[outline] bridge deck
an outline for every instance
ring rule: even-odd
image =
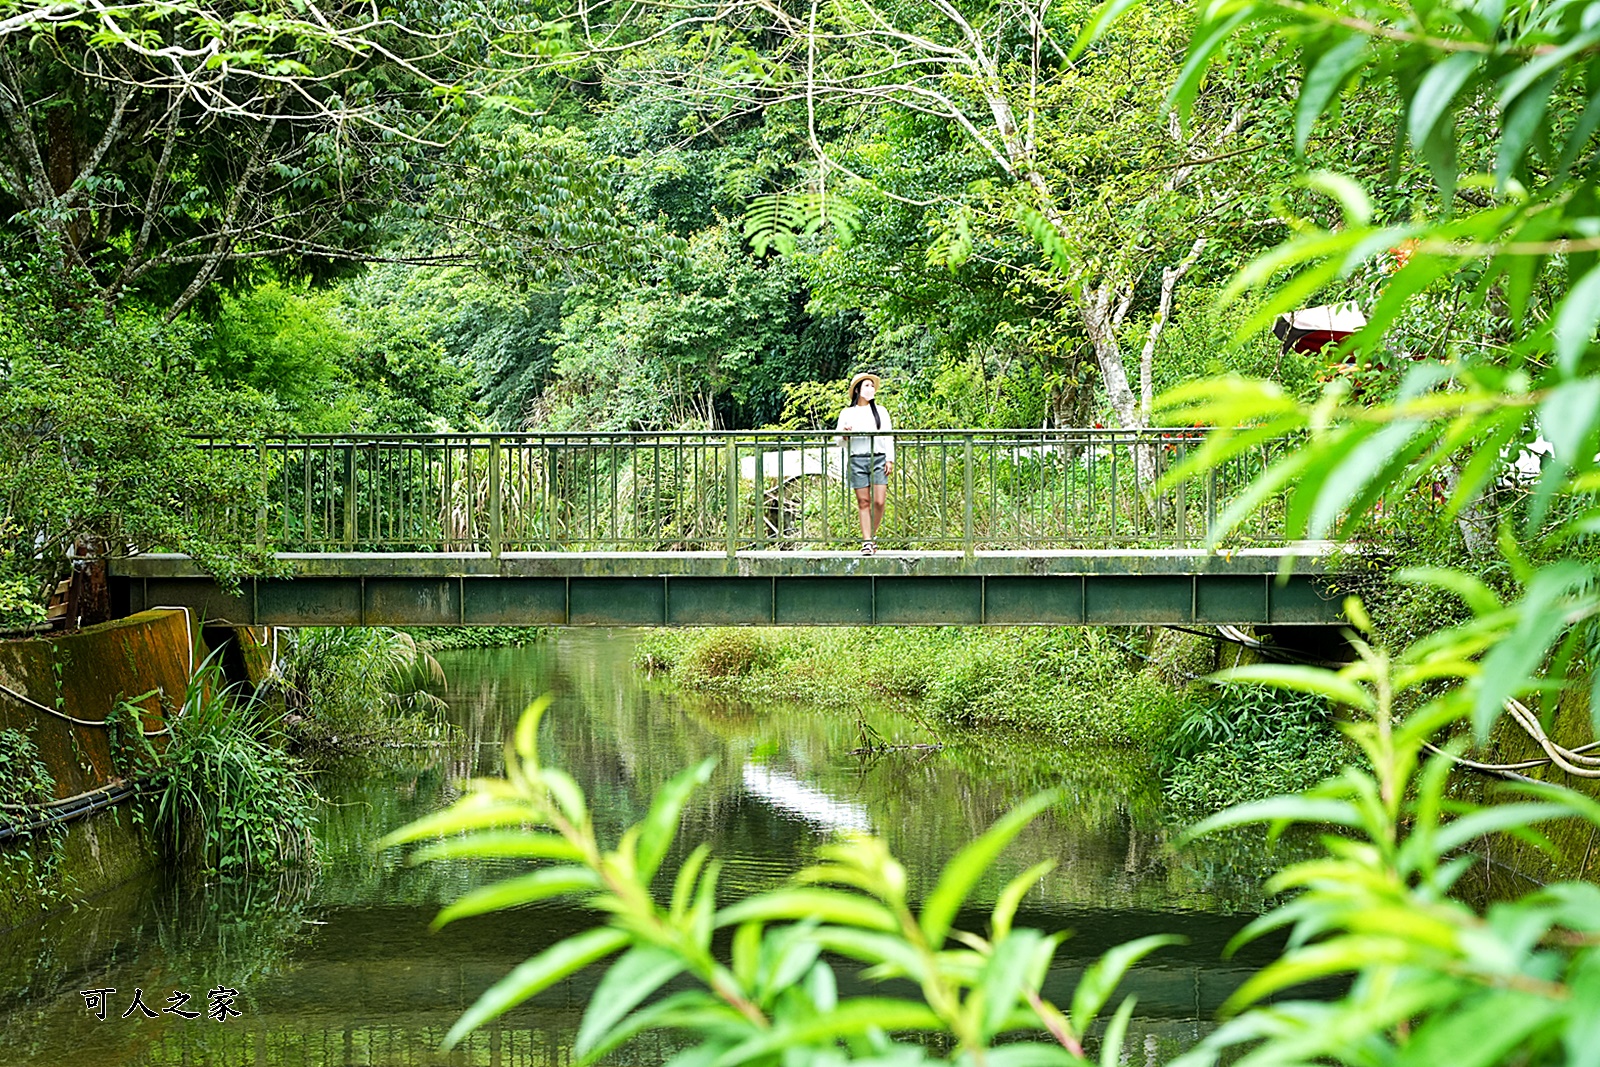
[[[208,619],[255,625],[948,625],[1332,624],[1341,621],[1340,598],[1328,590],[1328,559],[1335,546],[1323,542],[1216,552],[1182,548],[1024,551],[884,551],[875,556],[823,551],[524,553],[330,553],[278,555],[276,577],[248,579],[230,596],[188,556],[151,554],[112,561],[113,594],[126,612],[171,605],[188,606]]]

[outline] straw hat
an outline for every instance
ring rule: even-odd
[[[881,382],[877,374],[869,372],[862,372],[855,375],[851,380],[846,393],[851,396],[855,396],[857,386],[864,381],[871,381],[874,386],[875,390],[881,389]]]

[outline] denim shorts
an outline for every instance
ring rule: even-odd
[[[850,459],[850,471],[849,484],[852,489],[866,488],[870,485],[887,485],[886,456],[883,452],[869,454],[851,454]]]

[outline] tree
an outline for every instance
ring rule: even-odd
[[[314,8],[278,0],[172,4],[26,3],[0,3],[0,203],[10,232],[62,267],[91,274],[108,311],[131,289],[164,303],[170,321],[238,263],[270,259],[324,275],[349,260],[369,257],[388,233],[382,217],[394,200],[416,198],[415,156],[454,139],[469,111],[458,102],[484,89],[461,60],[478,49],[476,34],[441,7],[419,4],[388,14],[354,2]]]
[[[71,276],[56,275],[37,269],[0,279],[0,507],[0,584],[10,586],[9,604],[0,601],[0,619],[9,624],[29,620],[76,558],[124,555],[133,550],[176,550],[191,553],[225,579],[258,562],[206,539],[200,518],[207,508],[234,507],[258,490],[257,481],[225,454],[201,449],[189,434],[202,429],[224,435],[240,432],[260,418],[262,399],[248,391],[216,392],[193,367],[193,330],[133,312],[111,323]]]
[[[1148,367],[1176,285],[1200,254],[1222,204],[1237,196],[1235,185],[1201,178],[1218,158],[1232,158],[1232,142],[1250,116],[1251,100],[1234,92],[1207,96],[1207,121],[1188,133],[1159,119],[1140,97],[1175,73],[1176,12],[1144,16],[1140,26],[1105,37],[1081,56],[1068,56],[1062,38],[1085,11],[1028,2],[903,4],[873,0],[830,0],[795,10],[748,0],[678,23],[664,5],[587,5],[578,20],[585,57],[616,54],[640,34],[653,41],[688,24],[701,49],[696,62],[626,64],[635,82],[674,87],[710,128],[763,109],[799,104],[805,108],[805,135],[815,161],[804,187],[754,202],[747,226],[759,245],[772,240],[786,247],[796,232],[810,232],[830,218],[848,232],[859,212],[848,210],[853,188],[863,185],[943,218],[932,235],[942,262],[959,266],[971,249],[956,227],[970,226],[974,207],[1012,228],[1019,213],[1068,273],[1066,291],[1078,330],[1090,341],[1115,419],[1127,427],[1148,425],[1153,388]],[[947,182],[907,191],[874,163],[883,153],[867,149],[886,123],[903,121],[949,130],[948,151],[981,159],[986,180],[959,190]],[[1138,369],[1129,370],[1119,335],[1142,283],[1158,291]],[[1076,110],[1086,114],[1082,136],[1065,140],[1057,131]]]

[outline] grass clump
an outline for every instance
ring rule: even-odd
[[[315,794],[304,767],[283,748],[286,741],[280,715],[268,701],[245,695],[238,686],[226,686],[215,654],[206,660],[190,681],[180,708],[169,719],[173,735],[162,756],[155,821],[157,831],[176,861],[223,874],[253,874],[315,864],[317,854],[313,832]]]
[[[1314,696],[1289,694],[1262,686],[1222,685],[1194,702],[1159,750],[1168,804],[1176,814],[1196,818],[1241,803],[1304,790],[1337,773],[1350,756],[1349,746],[1337,730],[1325,699]]]
[[[1141,676],[1143,632],[1060,628],[975,629],[937,628],[716,629],[654,632],[641,641],[636,661],[647,671],[667,673],[687,687],[830,705],[848,705],[864,697],[917,702],[923,712],[952,725],[1018,729],[1072,744],[1139,744],[1156,736],[1175,720],[1180,706],[1175,692],[1158,678]]]

